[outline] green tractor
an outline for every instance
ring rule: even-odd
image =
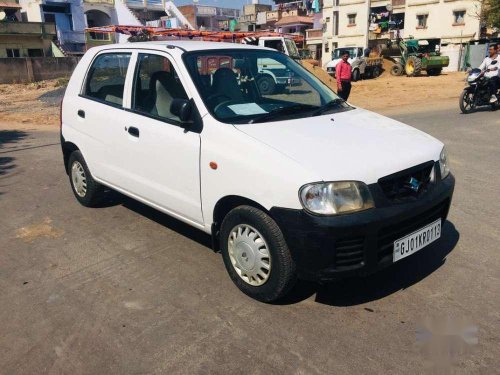
[[[430,48],[429,42],[425,40],[408,39],[410,40],[400,40],[398,44],[401,55],[399,63],[396,63],[391,69],[391,74],[397,76],[404,74],[404,73],[409,77],[417,76],[424,70],[430,76],[435,76],[440,75],[443,67],[447,67],[449,64],[449,57],[440,55],[436,48]]]

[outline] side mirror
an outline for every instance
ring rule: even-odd
[[[186,99],[184,99],[174,98],[171,104],[170,108],[170,112],[174,115],[179,117],[180,121],[184,123],[186,122],[190,122],[191,118],[192,110],[192,105],[190,100]]]

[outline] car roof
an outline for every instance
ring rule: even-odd
[[[190,41],[181,40],[177,41],[160,41],[140,42],[136,42],[115,44],[111,44],[103,46],[95,47],[92,49],[96,51],[116,48],[147,49],[153,49],[161,51],[164,51],[168,46],[175,47],[187,52],[194,51],[230,49],[261,49],[269,50],[269,48],[237,43],[218,42],[198,41]]]

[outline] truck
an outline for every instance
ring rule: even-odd
[[[428,40],[419,40],[411,38],[407,40],[398,39],[395,43],[399,48],[400,52],[400,57],[396,59],[398,61],[391,69],[391,75],[398,76],[405,74],[409,77],[419,76],[422,71],[426,72],[428,76],[436,76],[441,74],[443,68],[449,66],[449,57],[440,54],[439,45],[437,44],[432,45]]]
[[[383,57],[365,57],[363,53],[364,49],[363,47],[343,47],[341,48],[336,48],[332,53],[332,60],[327,64],[326,69],[329,74],[333,77],[335,77],[335,67],[341,59],[342,54],[347,51],[350,56],[348,60],[352,67],[352,81],[356,81],[367,78],[376,78],[381,75],[383,61]]]

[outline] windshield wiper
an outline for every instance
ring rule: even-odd
[[[334,99],[320,107],[311,114],[313,116],[317,116],[322,114],[329,110],[337,108],[342,107],[345,102],[343,99],[339,98],[335,99]]]
[[[296,104],[294,105],[288,106],[276,109],[264,114],[258,116],[248,121],[249,124],[261,122],[277,118],[283,115],[288,115],[296,113],[300,113],[305,111],[309,111],[315,108],[321,109],[316,106],[311,105],[307,104]]]

